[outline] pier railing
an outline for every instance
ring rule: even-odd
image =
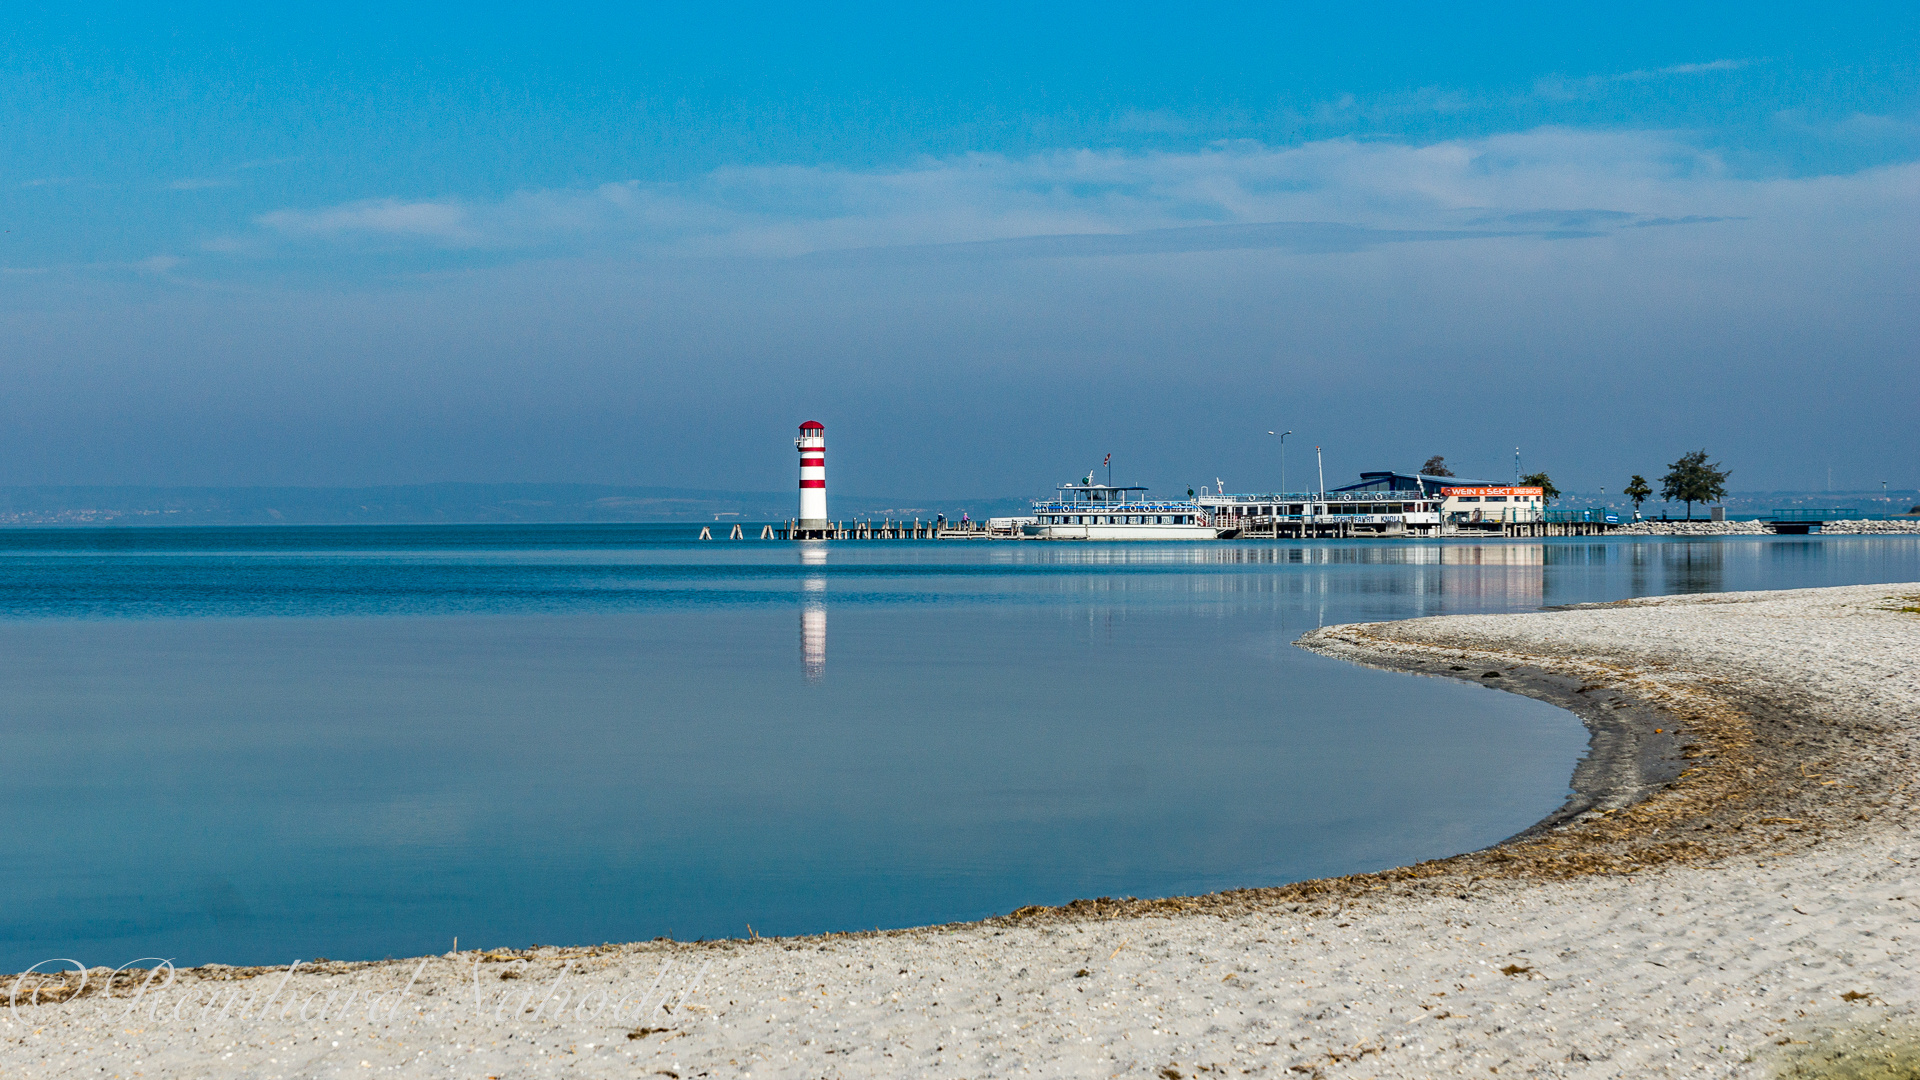
[[[1776,508],[1768,511],[1764,520],[1783,523],[1821,523],[1829,521],[1862,519],[1863,513],[1856,508]]]

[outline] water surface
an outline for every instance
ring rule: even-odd
[[[1477,686],[1373,671],[1307,654],[1289,643],[1315,624],[1501,610],[1659,593],[1920,579],[1920,539],[1865,537],[1618,541],[1143,544],[692,542],[685,526],[0,530],[0,725],[10,826],[0,837],[0,970],[59,955],[110,965],[147,955],[236,963],[397,955],[465,947],[793,933],[968,919],[1083,896],[1185,893],[1368,870],[1480,847],[1518,831],[1559,805],[1586,733],[1567,713]]]

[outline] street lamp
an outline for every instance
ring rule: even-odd
[[[1294,432],[1290,430],[1277,433],[1273,431],[1266,432],[1271,436],[1276,435],[1280,440],[1280,489],[1282,494],[1286,494],[1285,471],[1285,438]]]

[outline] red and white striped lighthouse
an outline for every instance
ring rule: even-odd
[[[824,425],[816,421],[807,421],[800,426],[796,445],[800,455],[799,501],[799,519],[796,526],[800,532],[823,531],[828,528],[826,506],[824,451]]]

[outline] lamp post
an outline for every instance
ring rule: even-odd
[[[1277,433],[1273,431],[1266,432],[1271,436],[1276,435],[1280,440],[1280,488],[1281,494],[1286,494],[1285,471],[1285,438],[1294,432],[1290,430]]]

